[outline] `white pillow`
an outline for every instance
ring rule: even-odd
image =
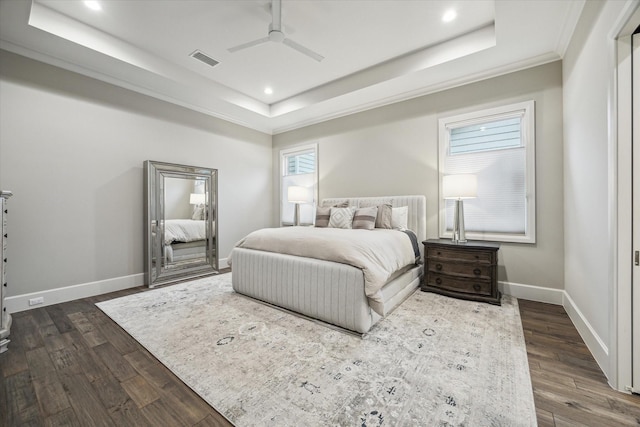
[[[408,206],[401,207],[396,207],[392,208],[392,213],[391,224],[393,229],[400,230],[406,230],[408,225]]]
[[[355,210],[354,208],[340,208],[332,207],[331,210],[329,223],[329,227],[336,228],[351,229]]]

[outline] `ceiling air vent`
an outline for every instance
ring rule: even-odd
[[[191,58],[192,57],[212,67],[213,67],[219,64],[219,61],[217,61],[209,56],[198,50],[197,50],[190,54]]]

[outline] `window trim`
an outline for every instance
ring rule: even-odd
[[[476,240],[536,244],[536,207],[535,174],[535,105],[534,100],[517,103],[498,107],[479,110],[451,116],[443,117],[438,120],[439,136],[438,204],[439,214],[439,237],[444,238],[452,238],[452,232],[446,230],[446,202],[442,195],[442,179],[445,174],[444,169],[446,157],[448,156],[450,129],[504,118],[518,116],[522,117],[522,129],[521,133],[525,152],[525,191],[526,203],[525,234],[467,231],[466,235],[468,239]]]
[[[283,186],[283,178],[291,175],[285,175],[287,168],[285,158],[292,155],[305,153],[311,151],[315,152],[315,188],[313,194],[313,205],[318,205],[319,185],[319,166],[318,143],[312,143],[310,144],[298,145],[281,149],[279,159],[280,164],[279,167],[279,191],[278,222],[281,226],[290,224],[283,222],[282,216],[283,214],[282,210],[283,202],[285,201],[286,197],[282,190]]]

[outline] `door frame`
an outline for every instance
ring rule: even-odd
[[[610,274],[612,293],[609,310],[610,315],[609,326],[611,340],[609,344],[609,372],[608,379],[611,386],[617,390],[630,392],[633,378],[632,364],[632,294],[633,249],[632,230],[633,219],[632,198],[633,193],[632,180],[633,167],[632,158],[632,112],[631,81],[632,75],[631,52],[631,36],[640,21],[640,10],[637,2],[628,2],[616,25],[612,30],[610,39],[613,45],[611,50],[613,70],[610,86],[609,113],[609,147],[610,229],[611,243]],[[636,392],[640,384],[636,384]]]
[[[631,392],[640,394],[640,323],[637,318],[640,314],[640,262],[637,257],[640,250],[640,205],[640,92],[640,32],[631,35],[632,61],[632,131],[633,161],[633,182],[632,186],[633,192],[632,224],[633,234],[633,254],[634,258],[633,265],[631,291],[632,295],[631,310],[632,322],[631,326],[632,334],[631,367],[632,373]]]

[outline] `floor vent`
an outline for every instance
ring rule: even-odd
[[[190,54],[190,56],[212,67],[214,67],[219,64],[219,61],[217,61],[199,50],[197,50]]]

